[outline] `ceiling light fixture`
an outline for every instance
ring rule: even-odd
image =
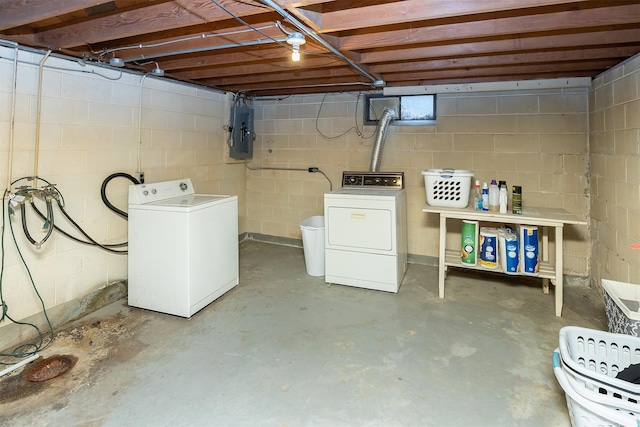
[[[288,35],[286,40],[288,44],[292,45],[292,60],[296,62],[300,60],[300,54],[299,50],[300,46],[306,43],[304,35],[298,32],[295,32]]]
[[[163,69],[160,68],[158,63],[156,61],[155,64],[155,69],[154,67],[151,71],[151,75],[159,77],[164,76],[165,73]]]
[[[111,66],[120,67],[124,67],[125,64],[123,59],[115,57],[111,57],[113,58],[110,58],[109,63]]]

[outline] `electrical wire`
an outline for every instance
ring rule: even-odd
[[[242,19],[226,8],[216,0],[209,0],[214,4],[238,22],[270,40],[275,43],[289,50],[294,50],[293,47],[276,39],[265,33],[258,28],[253,26]],[[338,57],[334,54],[321,53],[303,50],[299,50],[300,53],[311,55],[327,57]],[[279,22],[277,25],[281,30],[287,34],[291,34],[285,31]],[[267,7],[264,5],[259,5],[262,7]]]
[[[227,143],[228,146],[231,147],[233,146],[233,129],[235,122],[235,118],[236,108],[240,99],[244,96],[242,93],[234,93],[234,101],[231,109],[230,120],[229,125],[225,126],[224,129],[229,132]]]
[[[246,167],[250,170],[264,170],[287,171],[293,171],[314,173],[317,172],[322,174],[329,183],[330,191],[332,191],[332,183],[328,176],[320,169],[316,167],[304,168],[292,168],[278,167],[250,166],[246,160],[244,163]]]
[[[47,313],[45,304],[36,286],[32,275],[18,245],[11,219],[8,221],[16,250],[29,278],[30,282],[39,301],[49,330],[48,338],[46,337],[40,328],[33,323],[19,321],[11,317],[8,313],[8,306],[4,297],[3,286],[4,282],[5,256],[6,253],[5,246],[6,212],[12,213],[11,202],[8,198],[9,190],[4,190],[3,200],[7,200],[7,210],[3,205],[2,214],[2,231],[0,237],[0,245],[1,249],[0,262],[0,323],[6,319],[17,325],[27,326],[35,330],[38,340],[17,346],[10,352],[0,352],[0,357],[12,360],[11,363],[0,359],[0,365],[15,365],[15,359],[22,359],[34,355],[50,346],[54,339],[54,329]]]
[[[322,108],[325,103],[328,93],[325,93],[320,104],[316,117],[315,126],[317,131],[323,138],[331,140],[341,138],[352,130],[354,130],[359,137],[363,139],[367,139],[371,138],[375,135],[377,131],[377,127],[371,135],[366,135],[359,129],[358,124],[358,118],[357,114],[358,110],[358,105],[360,104],[360,100],[363,93],[359,92],[356,99],[356,107],[354,113],[354,125],[345,131],[339,134],[334,136],[330,136],[326,135],[320,130],[318,125]]]
[[[318,169],[317,172],[321,173],[329,183],[330,187],[330,191],[333,191],[332,183],[328,176],[320,169]]]

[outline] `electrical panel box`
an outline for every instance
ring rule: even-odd
[[[234,106],[231,110],[231,135],[229,157],[237,159],[251,159],[253,152],[253,141],[254,137],[253,126],[254,113],[253,109],[243,106]]]

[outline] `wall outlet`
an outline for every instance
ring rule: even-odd
[[[137,172],[136,175],[138,180],[141,184],[145,182],[145,176],[144,172]]]

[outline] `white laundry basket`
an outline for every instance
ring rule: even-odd
[[[306,270],[309,275],[314,276],[324,276],[325,272],[325,227],[324,216],[314,216],[304,220],[300,224],[305,262]]]
[[[473,175],[473,171],[467,170],[445,169],[426,169],[421,171],[424,178],[427,203],[432,206],[459,208],[466,208],[469,202],[469,198],[471,182]]]
[[[571,383],[562,365],[559,351],[557,348],[553,354],[552,361],[555,377],[565,393],[566,400],[572,427],[616,427],[620,426],[627,427],[638,427],[637,415],[632,411],[623,410],[604,404],[596,402],[582,395]]]
[[[567,375],[571,376],[585,388],[602,395],[607,395],[623,401],[640,402],[640,385],[617,378],[618,373],[631,365],[640,363],[640,338],[628,335],[612,333],[574,326],[562,327],[559,334],[559,351],[563,368]],[[640,414],[640,405],[638,409]]]

